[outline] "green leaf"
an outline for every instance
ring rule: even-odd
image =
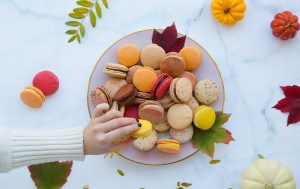
[[[76,38],[79,44],[81,43],[81,39],[79,34],[76,34]]]
[[[90,11],[88,10],[90,9],[84,8],[76,8],[72,10],[76,13],[83,14],[84,14]]]
[[[96,17],[95,13],[91,10],[89,14],[91,24],[94,28],[96,25]]]
[[[76,2],[78,3],[76,4],[86,7],[91,7],[95,4],[90,1],[85,0],[81,0]]]
[[[84,25],[82,24],[80,24],[80,33],[83,38],[85,34],[85,32]]]
[[[120,176],[124,176],[124,174],[122,170],[118,169],[117,171]]]
[[[68,34],[72,34],[70,35],[75,34],[77,33],[77,30],[69,30],[64,33]]]
[[[192,185],[191,183],[184,182],[180,184],[182,185],[180,186],[187,187],[188,187]]]
[[[177,183],[178,188],[181,184],[180,182],[177,182]]]
[[[107,10],[108,8],[108,4],[107,0],[102,0],[103,3],[106,8]]]
[[[258,153],[258,158],[261,159],[265,159],[265,157],[263,155],[259,154]]]
[[[72,18],[79,19],[83,19],[84,17],[84,15],[77,13],[69,13],[69,16]]]
[[[100,6],[98,2],[98,0],[95,4],[95,9],[98,16],[100,19],[102,16],[102,11]]]
[[[228,144],[230,141],[234,141],[233,136],[232,138],[231,132],[222,127],[228,120],[230,116],[230,114],[228,114],[220,112],[216,112],[216,120],[212,128],[206,131],[200,129],[196,127],[194,127],[194,134],[192,140],[192,144],[201,151],[205,154],[213,158],[214,154],[214,145],[218,143]]]
[[[69,26],[73,26],[76,27],[80,25],[81,23],[77,21],[69,21],[65,23],[65,24]]]
[[[212,160],[208,163],[211,164],[217,164],[221,162],[221,160]]]
[[[37,188],[38,189],[59,189],[66,183],[67,179],[71,172],[72,162],[73,161],[69,161],[65,162],[54,162],[42,164],[28,166],[29,172],[30,170],[31,177],[35,184]]]
[[[68,43],[72,42],[76,39],[77,35],[73,35],[68,41]]]

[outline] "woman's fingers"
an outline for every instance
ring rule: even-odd
[[[126,140],[117,144],[112,147],[111,151],[115,151],[124,149],[131,143],[132,143],[133,140],[131,139],[127,140]]]
[[[127,118],[119,117],[120,118],[115,118],[107,122],[99,124],[95,126],[95,129],[100,129],[105,132],[109,132],[122,127],[134,124],[137,128],[137,121],[135,119],[131,118]]]
[[[91,117],[95,118],[100,116],[107,112],[109,109],[109,105],[105,103],[101,103],[103,104],[98,104],[95,109],[93,113],[93,116]]]
[[[95,117],[95,122],[98,123],[104,123],[109,122],[109,121],[117,118],[121,118],[123,116],[121,112],[116,110],[113,110],[109,111],[104,114],[103,115],[96,118]]]
[[[105,137],[108,142],[112,144],[114,144],[116,140],[117,141],[120,140],[125,139],[132,133],[139,129],[140,128],[136,125],[138,124],[131,124],[131,125],[120,127],[122,128],[115,129],[105,134]]]

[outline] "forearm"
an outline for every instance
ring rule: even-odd
[[[84,160],[83,139],[83,128],[78,128],[68,129],[51,131],[21,130],[7,130],[0,127],[0,172],[6,172],[12,169],[26,165],[42,163],[61,160]]]

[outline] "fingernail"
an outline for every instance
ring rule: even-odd
[[[140,127],[143,125],[140,123],[138,123],[137,126]]]
[[[139,122],[139,119],[136,119],[137,122]]]

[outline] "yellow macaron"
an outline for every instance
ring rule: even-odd
[[[152,132],[152,123],[146,120],[140,119],[138,121],[141,125],[140,129],[131,134],[130,136],[136,138],[145,138],[149,136]]]
[[[117,56],[119,63],[127,67],[130,67],[138,63],[138,62],[140,58],[140,52],[138,48],[138,47],[133,44],[125,44],[121,46],[120,46],[117,52]]]
[[[200,64],[202,60],[202,55],[199,49],[193,46],[186,46],[188,47],[184,47],[179,53],[184,59],[186,66],[186,70],[188,71],[192,71],[196,69]]]
[[[210,108],[212,107],[202,105],[202,106],[197,107],[194,113],[193,120],[193,124],[194,122],[195,126],[203,130],[208,130],[212,127],[215,122],[216,118],[216,114],[213,108]]]
[[[23,103],[32,108],[38,108],[42,107],[43,103],[45,100],[45,96],[41,90],[35,87],[29,86],[28,86],[21,92],[20,97],[23,102]]]
[[[180,146],[180,142],[176,140],[172,139],[161,139],[157,140],[157,149],[162,152],[166,153],[170,153],[171,154],[177,153],[179,152],[181,147]]]

